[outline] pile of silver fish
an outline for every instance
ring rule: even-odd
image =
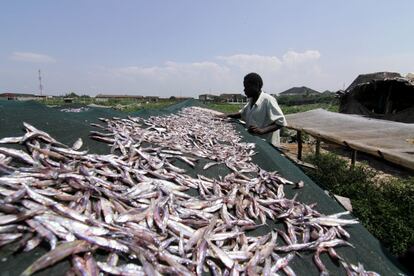
[[[285,196],[284,189],[286,185],[301,189],[303,182],[295,183],[284,178],[276,172],[265,171],[252,162],[254,144],[244,143],[232,124],[205,111],[195,108],[186,108],[177,114],[145,119],[132,117],[124,118],[101,118],[102,124],[91,124],[98,129],[90,133],[91,138],[109,144],[110,154],[93,154],[81,149],[84,144],[80,138],[70,147],[29,124],[24,123],[25,132],[24,136],[0,138],[0,144],[17,144],[25,147],[25,151],[16,147],[0,147],[0,247],[6,247],[14,253],[31,251],[43,242],[49,244],[50,250],[23,271],[22,275],[29,275],[67,259],[71,265],[66,275],[159,275],[163,274],[186,275],[209,273],[213,275],[295,275],[291,260],[301,261],[301,253],[311,253],[320,275],[329,275],[328,271],[321,259],[321,254],[327,254],[349,275],[378,275],[364,269],[362,264],[351,264],[335,250],[339,246],[353,247],[347,240],[351,237],[344,227],[359,221],[340,217],[349,213],[322,215],[314,207]],[[190,176],[188,170],[212,170],[215,166],[226,166],[228,174],[213,179],[202,175]],[[251,234],[260,227],[267,229],[267,235]]]

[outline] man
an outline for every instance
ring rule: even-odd
[[[240,118],[245,121],[249,132],[259,136],[275,146],[280,146],[280,133],[279,129],[287,125],[286,120],[275,98],[268,94],[261,91],[263,84],[262,78],[256,73],[250,73],[244,77],[244,91],[249,101],[238,113],[228,114],[227,117],[239,119]]]

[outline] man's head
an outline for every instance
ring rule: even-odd
[[[256,73],[248,73],[244,78],[244,83],[243,81],[244,87],[244,91],[247,97],[249,98],[256,97],[260,94],[263,84],[262,78]]]

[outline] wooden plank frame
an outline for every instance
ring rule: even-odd
[[[370,147],[356,142],[348,142],[339,138],[341,137],[327,135],[323,133],[319,133],[313,130],[309,130],[302,128],[297,128],[290,126],[286,126],[286,128],[294,130],[297,132],[298,150],[297,156],[299,161],[302,159],[302,133],[308,134],[317,139],[317,145],[320,149],[320,142],[324,141],[338,145],[344,146],[352,150],[351,161],[351,168],[355,164],[357,157],[357,152],[363,152],[388,161],[392,163],[409,169],[414,171],[414,163],[410,162],[406,162],[391,152],[385,151],[386,150],[381,151],[374,147]],[[318,144],[319,140],[319,146]]]

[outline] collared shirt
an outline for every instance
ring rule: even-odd
[[[252,97],[250,100],[243,108],[240,112],[242,120],[246,122],[246,127],[255,126],[261,128],[268,127],[271,123],[275,123],[280,126],[286,126],[287,123],[282,111],[279,106],[275,98],[267,93],[261,92],[261,93],[255,104],[251,105]],[[258,135],[270,143],[276,146],[280,146],[280,131],[279,130],[262,135]]]

